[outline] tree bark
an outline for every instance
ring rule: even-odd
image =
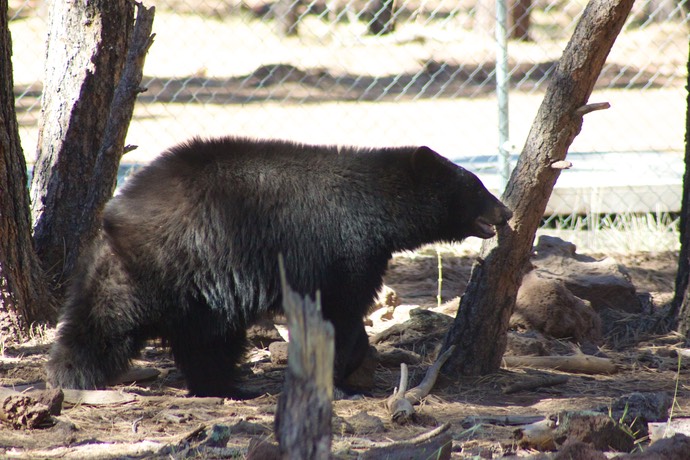
[[[690,338],[690,242],[690,91],[686,101],[686,122],[685,145],[685,170],[683,182],[683,188],[680,219],[680,239],[681,245],[675,287],[675,293],[670,313],[669,319],[677,324],[677,331],[687,338]],[[690,56],[689,54],[687,65],[688,72],[687,86],[690,90]]]
[[[532,0],[513,0],[509,2],[509,22],[508,26],[509,34],[509,39],[523,41],[530,41],[531,39],[529,35]]]
[[[508,24],[507,25],[507,38],[511,40],[530,41],[529,31],[531,23],[531,18],[532,0],[504,0],[506,3]],[[495,34],[497,19],[497,0],[484,0],[477,3],[475,13],[475,31],[483,35],[492,36]]]
[[[8,0],[0,0],[0,336],[9,342],[19,341],[23,339],[30,323],[44,321],[55,316],[55,311],[40,269],[40,264],[35,254],[31,237],[31,232],[29,198],[27,190],[27,169],[20,141],[13,94],[12,47],[8,23]]]
[[[56,293],[61,293],[63,284],[70,276],[82,247],[94,237],[100,222],[99,215],[105,202],[113,193],[116,183],[119,161],[124,151],[124,140],[132,114],[134,99],[138,95],[145,53],[151,43],[151,31],[154,9],[145,9],[139,3],[136,25],[134,21],[134,3],[130,0],[100,0],[88,1],[67,0],[51,2],[50,25],[37,158],[31,188],[34,224],[34,240],[38,256],[49,276],[49,282]]]
[[[445,339],[444,350],[455,344],[458,348],[442,369],[445,374],[479,375],[494,372],[499,369],[506,346],[508,323],[522,277],[527,268],[535,234],[560,171],[554,164],[565,159],[569,147],[582,126],[582,115],[601,106],[585,106],[608,54],[632,7],[633,0],[592,0],[587,6],[558,64],[530,132],[524,148],[503,195],[503,202],[515,212],[509,226],[500,229],[496,238],[483,244],[480,261],[473,268],[470,280],[461,301],[455,321]]]
[[[299,31],[298,27],[299,25],[300,13],[299,15],[300,0],[278,0],[273,6],[278,28],[281,35],[286,37],[297,36]]]
[[[366,13],[361,16],[368,21],[368,35],[383,35],[391,33],[395,31],[395,0],[373,0],[367,7]]]
[[[286,382],[278,402],[275,424],[282,459],[299,460],[330,459],[333,386],[334,330],[331,324],[323,319],[318,292],[315,303],[308,298],[302,298],[290,289],[286,282],[284,270],[281,262],[281,281],[283,293],[283,303],[290,335],[288,367],[286,374]]]

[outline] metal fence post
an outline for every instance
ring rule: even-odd
[[[510,151],[508,150],[509,142],[509,80],[508,63],[507,40],[507,0],[496,0],[496,25],[495,30],[497,47],[496,68],[496,87],[498,107],[498,164],[500,180],[500,190],[504,190],[508,181],[510,173]]]

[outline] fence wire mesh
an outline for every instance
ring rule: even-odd
[[[144,2],[156,6],[155,39],[145,66],[147,92],[140,96],[126,141],[139,147],[124,157],[123,163],[144,163],[166,148],[192,136],[234,135],[291,139],[304,142],[367,145],[425,144],[480,175],[486,184],[500,193],[498,112],[496,78],[495,0],[159,0]],[[682,184],[686,95],[685,86],[689,36],[688,11],[684,0],[639,0],[610,55],[590,102],[610,101],[612,109],[587,115],[582,132],[569,150],[574,169],[563,171],[546,212],[571,228],[600,229],[605,222],[621,224],[620,217],[603,219],[595,216],[648,215],[649,227],[657,225],[667,233],[676,231]],[[516,160],[554,68],[584,8],[586,0],[508,0],[509,141],[505,146]],[[49,5],[39,0],[10,0],[10,11],[17,107],[23,146],[29,161],[36,146]],[[678,243],[673,236],[665,243],[654,237],[654,249],[673,249]],[[545,225],[554,225],[554,219],[546,218]]]

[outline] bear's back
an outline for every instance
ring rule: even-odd
[[[106,220],[128,222],[130,226],[169,225],[171,220],[178,220],[196,214],[200,203],[204,203],[203,210],[225,212],[230,209],[243,209],[243,218],[253,213],[273,216],[282,209],[297,216],[329,210],[330,214],[339,210],[351,215],[362,209],[362,199],[380,194],[398,195],[411,186],[410,179],[400,171],[407,161],[397,161],[414,150],[409,148],[383,149],[376,150],[300,144],[276,140],[262,141],[228,137],[205,140],[197,138],[170,149],[133,177],[124,186],[122,192],[109,203],[105,212]],[[367,205],[372,209],[389,201],[376,198]]]
[[[135,268],[151,267],[153,272],[165,273],[171,266],[185,260],[189,274],[211,263],[257,277],[264,276],[264,267],[273,267],[278,252],[295,255],[295,259],[310,261],[310,273],[300,277],[307,282],[303,288],[310,288],[315,278],[343,259],[361,253],[387,253],[381,234],[401,225],[390,216],[384,206],[407,207],[400,199],[411,183],[400,172],[408,161],[391,161],[413,150],[404,148],[371,150],[304,145],[278,141],[256,141],[232,138],[207,140],[196,139],[172,148],[130,179],[119,195],[109,202],[104,213],[104,231],[113,248]],[[386,176],[400,184],[395,187],[386,182]]]

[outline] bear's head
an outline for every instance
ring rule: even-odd
[[[492,238],[496,233],[494,226],[503,226],[512,218],[513,212],[490,192],[486,188],[477,176],[440,155],[427,147],[420,147],[413,155],[415,170],[427,178],[426,183],[433,187],[433,194],[437,196],[448,212],[445,228],[446,238],[453,240],[460,240],[469,236],[473,236],[485,239]]]

